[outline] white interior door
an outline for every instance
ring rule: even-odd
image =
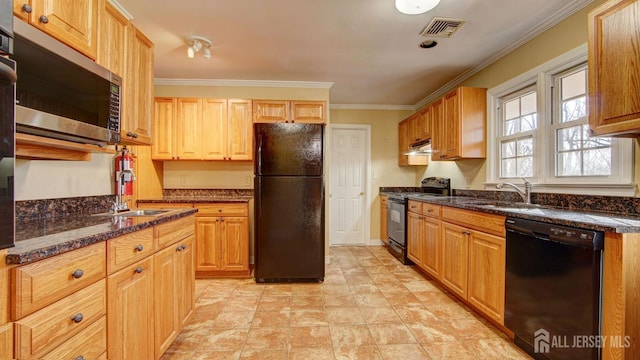
[[[332,127],[331,137],[330,168],[330,245],[352,245],[365,244],[367,231],[369,224],[366,208],[366,200],[368,145],[368,128],[350,128]]]

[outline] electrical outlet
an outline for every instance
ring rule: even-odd
[[[181,176],[181,185],[187,185],[187,176]]]

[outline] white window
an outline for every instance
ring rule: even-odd
[[[582,46],[488,91],[489,118],[488,123],[487,187],[492,187],[499,182],[523,183],[521,178],[526,178],[534,184],[534,191],[612,195],[633,195],[635,190],[632,183],[633,165],[633,149],[631,140],[606,137],[591,137],[588,124],[586,46]]]

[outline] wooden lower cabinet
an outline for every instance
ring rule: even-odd
[[[13,323],[8,323],[0,326],[0,359],[9,359],[13,358]]]
[[[152,257],[148,257],[141,261],[125,268],[109,276],[107,284],[108,290],[108,305],[107,309],[108,329],[108,356],[110,360],[133,359],[154,359],[154,333],[153,312],[155,300],[154,287],[154,266]]]
[[[409,211],[407,214],[407,257],[415,263],[416,265],[421,266],[422,264],[422,244],[424,237],[422,222],[423,217],[416,213]]]
[[[423,228],[424,239],[422,243],[423,250],[422,261],[422,268],[436,279],[440,279],[442,275],[441,256],[442,258],[441,221],[437,219],[433,219],[425,216],[422,226]]]
[[[442,223],[443,253],[442,283],[454,293],[464,299],[467,299],[468,263],[468,238],[467,236],[469,232],[466,228],[445,222]]]
[[[106,316],[104,316],[54,350],[39,359],[46,360],[75,359],[106,359],[107,341],[107,329]]]
[[[440,206],[425,204],[411,200],[409,203],[409,208],[407,220],[408,256],[416,265],[436,279],[441,279],[442,236],[441,231]]]
[[[485,314],[500,324],[504,324],[505,282],[505,274],[506,242],[505,238],[485,233],[471,230],[469,237],[469,248],[468,301]]]

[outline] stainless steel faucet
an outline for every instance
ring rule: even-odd
[[[522,178],[524,183],[524,190],[520,189],[520,187],[519,186],[512,183],[500,183],[496,185],[496,188],[501,189],[505,186],[511,187],[512,188],[520,195],[523,200],[524,204],[531,204],[531,192],[532,184],[524,178]]]
[[[132,170],[128,169],[124,169],[126,170],[121,170],[117,176],[116,200],[113,205],[112,209],[112,213],[116,213],[129,210],[129,207],[126,201],[124,203],[122,200],[122,189],[123,179],[126,174],[130,174],[132,176],[132,180],[136,180],[135,174]]]

